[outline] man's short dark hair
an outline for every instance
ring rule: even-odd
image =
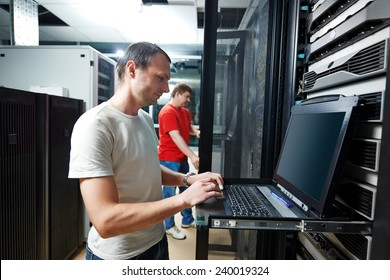
[[[176,84],[172,91],[171,96],[172,97],[174,97],[176,93],[180,94],[180,95],[184,93],[185,92],[190,92],[188,93],[192,94],[192,90],[191,87],[186,84],[182,83],[177,83],[179,84]]]
[[[156,54],[161,53],[166,57],[170,64],[171,60],[167,53],[155,44],[148,42],[138,42],[132,44],[128,46],[124,52],[123,56],[119,58],[116,65],[117,73],[119,81],[122,81],[125,71],[127,62],[131,60],[135,62],[137,66],[143,69],[147,68],[150,62],[151,58],[155,56]]]

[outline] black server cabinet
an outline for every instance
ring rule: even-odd
[[[1,181],[1,217],[1,255],[2,259],[68,259],[81,244],[82,214],[82,207],[77,180],[67,178],[70,148],[70,138],[73,126],[83,110],[83,100],[34,93],[1,87],[0,91],[1,117],[1,159],[0,163]]]
[[[39,249],[37,231],[37,211],[38,213],[37,197],[41,192],[41,186],[37,185],[36,178],[36,173],[37,169],[36,164],[37,153],[36,146],[36,127],[35,123],[36,113],[36,100],[34,95],[26,92],[10,90],[0,87],[0,117],[1,121],[0,138],[0,177],[1,209],[1,259],[37,259]]]
[[[73,127],[78,118],[82,112],[83,104],[82,100],[47,95],[47,109],[48,116],[47,120],[48,148],[48,184],[49,230],[50,259],[66,259],[70,257],[80,245],[79,243],[81,232],[81,201],[78,180],[68,178],[69,161],[70,153],[70,140]]]

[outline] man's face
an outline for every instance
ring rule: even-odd
[[[160,98],[162,94],[169,91],[168,82],[170,78],[170,64],[166,57],[161,54],[156,54],[151,60],[147,68],[145,69],[136,69],[136,79],[135,92],[139,101],[142,106],[147,106],[156,104],[158,99]]]
[[[177,93],[175,97],[176,99],[176,103],[178,106],[179,107],[183,107],[188,106],[186,105],[190,102],[191,94],[187,91],[185,91],[185,92],[181,94]]]

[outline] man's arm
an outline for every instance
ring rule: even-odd
[[[200,130],[196,129],[195,127],[191,125],[190,130],[190,135],[193,135],[196,136],[199,140],[200,136]]]
[[[113,176],[80,179],[80,187],[86,209],[93,225],[99,233],[101,237],[107,238],[143,229],[160,222],[186,208],[190,208],[199,203],[203,202],[209,198],[221,195],[218,187],[215,183],[215,180],[222,180],[218,174],[210,173],[204,173],[202,176],[196,175],[190,177],[193,184],[187,191],[175,196],[161,200],[152,202],[136,203],[119,203],[117,187]],[[163,180],[167,180],[167,182],[177,183],[183,178],[183,174],[175,172],[172,173],[162,168]],[[194,181],[195,177],[203,180]]]
[[[172,139],[178,148],[188,157],[189,157],[192,163],[197,170],[199,170],[199,157],[190,149],[178,130],[171,130],[173,131],[169,131],[169,134]]]

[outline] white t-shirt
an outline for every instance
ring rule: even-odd
[[[162,199],[162,192],[161,187],[162,183],[161,172],[157,151],[158,141],[151,117],[145,112],[139,109],[138,116],[126,115],[105,102],[89,110],[81,116],[75,125],[72,134],[69,173],[69,178],[80,178],[110,176],[114,176],[118,190],[119,202],[123,203],[144,202],[156,201]],[[160,241],[165,233],[163,223],[159,223],[146,229],[105,239],[101,238],[93,226],[90,231],[88,238],[88,245],[94,254],[104,259],[127,259],[136,256],[145,251]]]

